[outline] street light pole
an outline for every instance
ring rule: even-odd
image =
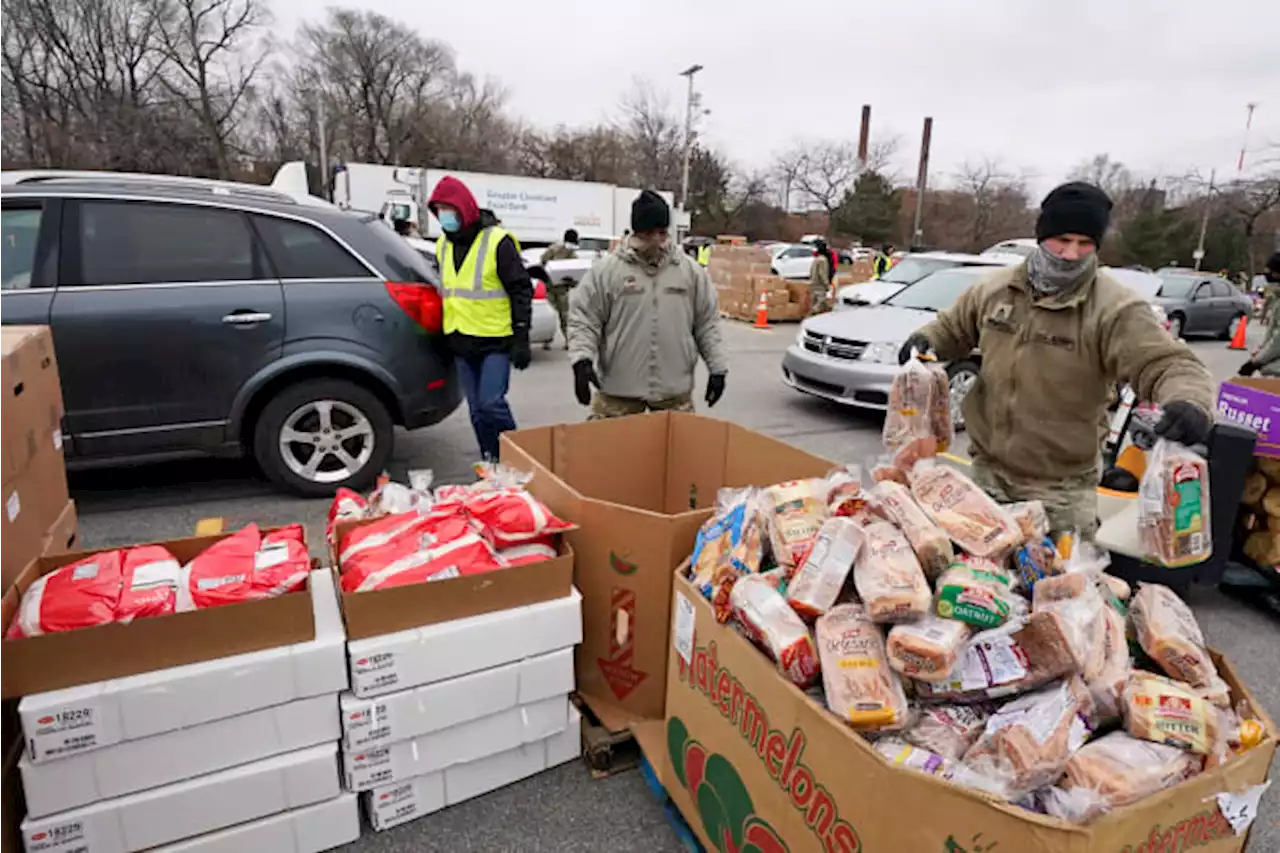
[[[1207,192],[1205,198],[1197,248],[1193,254],[1195,272],[1200,271],[1205,252],[1205,243],[1207,228],[1209,221],[1216,174],[1216,169],[1211,171],[1211,175]]]
[[[688,82],[685,125],[684,132],[684,144],[680,204],[680,210],[687,210],[690,166],[692,146],[692,126],[693,122],[695,97],[694,90],[694,76],[704,68],[699,64],[695,64],[681,72],[679,76],[685,76]]]

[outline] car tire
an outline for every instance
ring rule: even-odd
[[[1182,315],[1178,314],[1174,314],[1169,317],[1169,333],[1175,340],[1179,340],[1183,338],[1183,331],[1185,327],[1185,321]]]
[[[266,404],[254,425],[252,453],[268,478],[293,492],[306,497],[329,497],[341,486],[361,492],[371,486],[390,458],[394,439],[393,423],[387,408],[375,394],[353,382],[337,379],[317,379],[303,381],[285,388]],[[313,464],[314,454],[321,454],[321,459]],[[305,449],[314,444],[309,454]]]
[[[968,360],[962,360],[951,364],[947,367],[948,383],[952,396],[952,419],[953,429],[957,432],[963,431],[965,427],[961,408],[964,398],[977,382],[980,372],[980,366],[976,361]],[[956,395],[961,389],[963,385],[963,395],[957,400]]]
[[[1246,315],[1242,312],[1235,314],[1228,324],[1226,328],[1220,335],[1220,340],[1231,340],[1237,325]]]

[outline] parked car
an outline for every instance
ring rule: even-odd
[[[1226,340],[1234,334],[1237,324],[1253,311],[1253,300],[1225,279],[1218,276],[1186,270],[1158,272],[1162,284],[1155,300],[1165,311],[1169,319],[1169,331],[1176,337],[1197,334],[1211,334]]]
[[[1018,258],[1005,255],[991,256],[943,252],[910,253],[896,263],[883,277],[866,282],[843,286],[837,291],[835,307],[837,311],[860,306],[880,304],[907,286],[941,270],[959,267],[995,267],[1013,265],[1019,262]]]
[[[558,317],[547,299],[548,272],[543,265],[526,266],[534,283],[531,313],[530,344],[542,344],[544,349],[548,349],[554,340],[558,325]],[[435,242],[413,237],[404,238],[410,246],[428,261],[434,271],[438,274],[438,266]]]
[[[309,206],[271,189],[157,176],[77,173],[73,176],[1,177],[3,247],[2,312],[4,324],[46,324],[52,327],[66,410],[64,426],[68,464],[114,462],[158,455],[250,453],[272,480],[303,495],[328,496],[340,485],[360,489],[370,486],[391,457],[395,425],[412,429],[434,424],[455,411],[461,394],[438,332],[441,301],[433,268],[374,216],[356,216],[329,206]]]
[[[780,246],[772,247],[773,256],[772,269],[775,275],[790,279],[800,279],[807,280],[811,273],[811,268],[815,251],[812,245],[802,244],[784,244]]]
[[[1024,260],[1034,252],[1038,244],[1034,238],[1016,238],[999,242],[984,250],[982,255],[1012,255]]]
[[[877,305],[862,306],[809,318],[802,322],[796,339],[783,356],[782,368],[784,381],[798,391],[855,407],[885,410],[891,381],[898,370],[898,353],[909,334],[932,321],[937,313],[952,306],[962,293],[992,270],[992,265],[970,265],[944,267],[923,277]],[[981,353],[976,350],[967,357],[945,365],[952,394],[952,418],[958,429],[963,427],[962,400],[976,382],[981,364]],[[1155,297],[1153,283],[1137,277],[1150,274],[1108,269],[1117,279],[1150,302]],[[1161,317],[1161,309],[1152,302],[1152,309]]]

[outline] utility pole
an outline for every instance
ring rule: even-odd
[[[924,197],[927,186],[928,163],[930,150],[933,119],[925,116],[923,127],[921,148],[917,179],[915,208],[913,222],[913,229],[909,241],[909,248],[918,245],[922,234],[921,226]]]
[[[319,162],[322,186],[322,197],[329,201],[334,198],[330,184],[331,175],[329,170],[327,140],[325,98],[323,90],[317,89],[317,98],[318,137],[319,155]]]
[[[1216,173],[1216,169],[1211,171],[1211,175],[1207,193],[1205,199],[1197,248],[1193,253],[1194,271],[1200,271],[1205,252],[1205,243],[1207,228],[1210,216]]]
[[[687,210],[688,204],[688,193],[690,166],[692,149],[692,128],[696,98],[694,90],[694,76],[704,68],[699,64],[695,64],[680,72],[680,76],[686,76],[688,83],[687,92],[686,115],[684,133],[684,144],[680,201],[680,210]]]

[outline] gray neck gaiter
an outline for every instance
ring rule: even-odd
[[[1048,251],[1041,244],[1027,259],[1027,277],[1032,288],[1039,296],[1054,296],[1062,294],[1073,284],[1083,279],[1085,275],[1096,263],[1096,254],[1092,253],[1078,260],[1065,260]]]

